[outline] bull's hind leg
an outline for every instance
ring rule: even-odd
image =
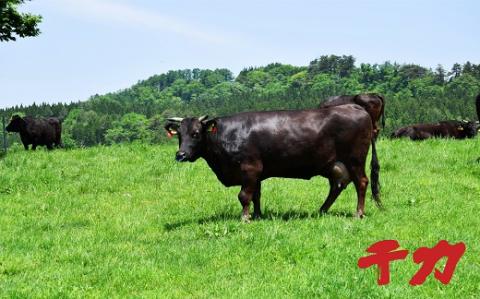
[[[320,213],[322,214],[326,213],[331,206],[339,195],[346,187],[350,181],[350,177],[348,171],[343,163],[337,161],[332,168],[329,179],[330,187],[329,193],[326,200],[320,209]]]
[[[368,184],[368,177],[366,176],[364,167],[358,166],[353,166],[352,169],[351,173],[352,177],[352,180],[355,186],[357,194],[357,211],[356,216],[360,218],[363,218],[365,211],[364,213],[365,201],[365,197]]]
[[[330,190],[326,200],[320,209],[320,213],[323,214],[327,213],[329,209],[339,195],[343,189],[337,186],[339,185],[332,179],[329,179],[330,185]]]

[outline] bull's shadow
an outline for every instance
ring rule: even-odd
[[[349,218],[355,217],[352,212],[342,211],[333,211],[326,214],[322,214],[317,211],[313,212],[294,210],[288,210],[286,211],[265,211],[260,219],[252,220],[252,222],[261,221],[268,221],[281,220],[286,221],[306,219],[311,219],[320,218],[326,216]],[[163,224],[166,231],[171,231],[192,224],[199,224],[216,223],[234,220],[241,221],[241,212],[223,212],[221,213],[197,219],[191,219],[170,223]]]

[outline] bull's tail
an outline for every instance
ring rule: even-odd
[[[373,198],[378,208],[383,209],[383,207],[382,203],[380,199],[380,188],[379,177],[380,167],[378,159],[376,149],[375,140],[376,139],[372,138],[372,150],[371,169],[371,173],[370,177],[371,181],[371,187]]]
[[[383,95],[379,95],[380,100],[381,98],[382,104],[381,116],[382,118],[382,128],[385,129],[385,99]]]

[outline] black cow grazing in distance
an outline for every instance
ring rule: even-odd
[[[318,174],[329,179],[330,189],[327,199],[320,209],[322,213],[326,213],[343,189],[352,181],[356,188],[358,200],[357,209],[357,217],[363,217],[366,188],[369,181],[365,173],[365,164],[370,145],[372,142],[372,191],[375,202],[380,206],[378,175],[379,167],[374,145],[373,130],[370,115],[359,105],[343,105],[324,109],[284,111],[247,112],[225,117],[221,117],[208,120],[207,116],[196,118],[170,118],[165,126],[169,136],[178,135],[179,149],[176,154],[176,160],[182,162],[193,162],[200,158],[204,158],[224,186],[241,185],[241,190],[238,197],[243,209],[242,218],[248,222],[250,201],[254,203],[254,218],[261,217],[260,201],[261,181],[273,177],[309,179]]]
[[[470,121],[463,121],[449,120],[447,121],[441,121],[437,123],[425,124],[417,124],[404,127],[398,129],[390,136],[393,138],[407,137],[413,140],[422,140],[435,137],[442,138],[451,138],[458,139],[473,138],[477,133],[477,123]]]
[[[319,108],[326,108],[340,105],[349,104],[357,104],[361,106],[369,113],[371,117],[374,130],[374,139],[378,136],[380,129],[378,125],[381,117],[382,119],[382,127],[385,128],[385,119],[384,115],[385,105],[385,100],[383,96],[379,94],[373,93],[366,93],[368,94],[346,95],[334,96],[327,99],[319,105]]]
[[[59,119],[54,117],[48,118],[21,117],[15,114],[6,128],[7,132],[16,132],[20,134],[20,137],[25,149],[28,150],[31,143],[32,147],[32,150],[36,150],[36,146],[46,146],[50,151],[54,145],[58,147],[62,147],[61,138],[61,123]]]

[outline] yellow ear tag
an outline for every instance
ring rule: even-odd
[[[169,138],[174,137],[172,136],[177,134],[177,131],[173,130],[170,130],[167,132],[167,135]]]
[[[456,128],[460,131],[463,131],[464,129],[464,128],[460,126],[461,127]]]

